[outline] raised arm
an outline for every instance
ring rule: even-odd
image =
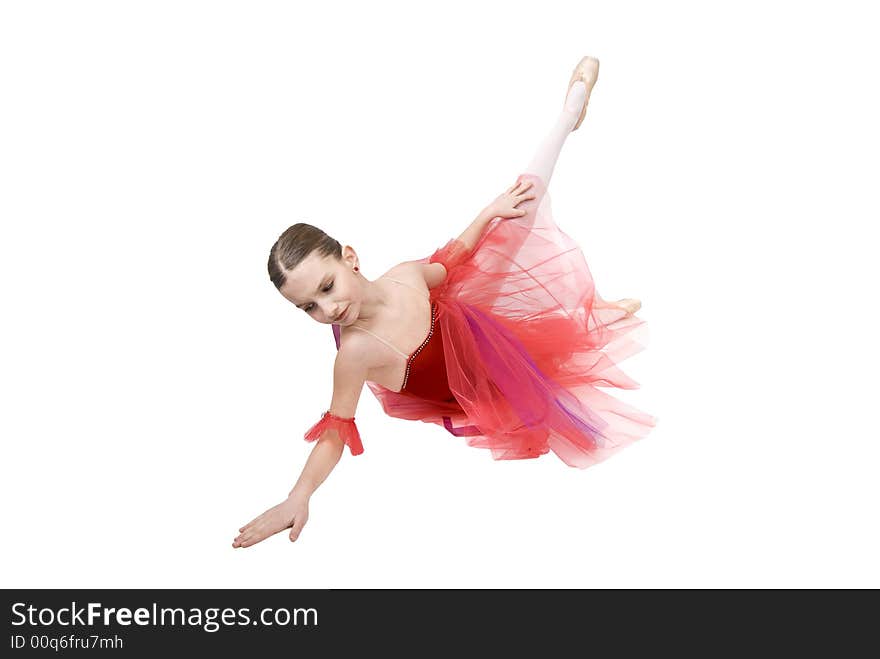
[[[362,336],[356,335],[348,338],[337,353],[334,366],[333,391],[330,409],[322,415],[321,419],[306,432],[305,438],[316,443],[297,481],[286,500],[266,511],[239,530],[239,534],[233,542],[233,547],[246,547],[251,546],[286,528],[290,528],[290,540],[295,542],[308,518],[308,506],[311,495],[324,482],[338,462],[347,443],[353,455],[363,452],[358,432],[354,422],[355,411],[369,369],[368,354]]]
[[[468,250],[473,250],[480,237],[492,218],[488,213],[488,209],[484,209],[456,239],[463,243]]]
[[[468,227],[458,238],[469,250],[473,249],[489,222],[496,217],[507,219],[525,216],[528,211],[517,207],[522,203],[536,198],[534,193],[528,193],[533,183],[518,180],[513,186],[500,195],[482,210]]]
[[[487,227],[496,218],[507,219],[525,217],[529,211],[519,207],[523,203],[537,199],[536,195],[529,190],[534,186],[531,181],[518,180],[515,184],[482,210],[466,229],[456,238],[429,258],[429,263],[420,263],[422,276],[430,290],[444,282],[448,274],[446,261],[450,259],[454,263],[459,259],[470,254],[476,246]]]

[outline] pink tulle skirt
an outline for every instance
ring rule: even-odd
[[[529,213],[517,219],[493,219],[470,254],[456,239],[420,262],[443,262],[448,272],[445,282],[431,290],[431,301],[437,303],[437,320],[444,347],[446,377],[455,402],[433,401],[394,392],[370,381],[368,386],[390,416],[438,424],[475,447],[489,449],[496,460],[534,458],[552,451],[567,465],[583,468],[602,460],[648,433],[658,420],[610,395],[600,388],[637,389],[640,385],[622,372],[620,362],[645,348],[645,321],[605,302],[598,293],[580,247],[554,224],[545,183],[536,175],[524,174],[518,178],[533,181],[536,199],[519,205]]]

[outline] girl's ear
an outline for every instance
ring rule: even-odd
[[[347,245],[343,247],[342,253],[343,261],[350,267],[355,267],[359,266],[359,260],[357,254],[351,246]]]

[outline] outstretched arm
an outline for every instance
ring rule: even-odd
[[[297,481],[286,500],[268,510],[241,528],[233,543],[233,547],[249,547],[287,528],[292,528],[289,535],[291,542],[297,539],[308,518],[308,505],[311,496],[329,475],[340,459],[345,443],[337,430],[329,426],[320,435]],[[348,338],[337,354],[334,369],[334,388],[332,401],[328,414],[353,421],[358,401],[367,375],[368,365],[363,339],[359,334]],[[356,445],[349,443],[353,453],[360,452],[359,439]]]
[[[489,222],[496,217],[507,219],[525,216],[528,211],[516,207],[524,201],[535,199],[535,194],[528,195],[527,191],[533,186],[531,182],[519,181],[499,196],[485,208],[478,215],[471,224],[457,239],[464,244],[468,250],[472,250],[476,245]]]
[[[526,216],[529,211],[516,207],[523,202],[536,199],[536,195],[527,193],[532,186],[532,182],[518,180],[513,186],[503,193],[479,213],[469,226],[453,241],[449,241],[448,245],[453,245],[455,253],[466,256],[475,248],[487,227],[495,218],[508,219]],[[435,254],[419,263],[424,281],[429,289],[433,289],[444,281],[448,275],[445,262],[424,262],[434,258]],[[445,253],[445,248],[438,251]]]
[[[299,478],[290,492],[288,497],[299,497],[307,500],[324,481],[339,461],[343,453],[344,444],[337,431],[329,428],[315,445],[311,452]]]
[[[475,246],[486,227],[492,219],[487,213],[485,208],[458,237],[457,240],[463,243],[468,250],[472,250]]]

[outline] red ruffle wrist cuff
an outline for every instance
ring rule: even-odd
[[[359,455],[364,451],[360,436],[353,417],[349,419],[336,416],[326,411],[318,422],[311,427],[304,435],[305,441],[314,441],[320,438],[327,429],[335,429],[344,442],[349,448],[352,455]]]

